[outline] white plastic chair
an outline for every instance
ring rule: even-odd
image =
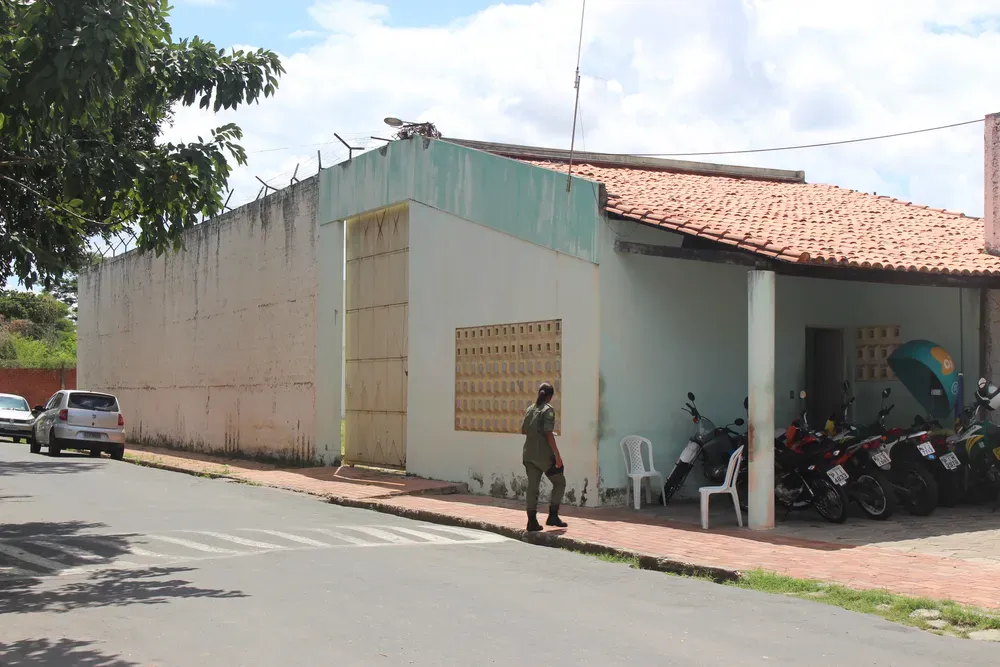
[[[709,500],[711,495],[718,494],[729,494],[732,498],[738,521],[738,526],[743,527],[742,515],[736,483],[736,478],[742,459],[745,446],[741,445],[730,457],[724,482],[719,486],[708,486],[700,488],[701,527],[706,530],[709,528]]]
[[[634,506],[636,510],[640,509],[640,496],[642,485],[642,479],[657,477],[660,481],[661,497],[665,506],[666,500],[662,490],[665,481],[663,475],[655,469],[653,460],[651,442],[643,437],[635,435],[630,435],[622,439],[620,443],[625,461],[626,473],[632,484],[626,486],[626,506],[630,488],[634,497]],[[650,481],[646,489],[646,504],[652,504]],[[643,456],[643,447],[648,451],[649,466],[647,469]]]

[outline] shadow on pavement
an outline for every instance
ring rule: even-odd
[[[14,539],[47,538],[75,536],[86,537],[81,531],[102,528],[107,524],[74,520],[70,521],[50,522],[29,522],[16,524],[0,523],[0,539],[5,540]],[[95,535],[93,536],[111,540],[119,540],[124,536],[111,536]],[[120,553],[125,553],[127,544],[122,540]]]
[[[45,579],[27,579],[9,582],[0,592],[0,614],[50,612],[61,613],[84,608],[96,608],[137,604],[163,604],[178,598],[238,599],[248,597],[243,591],[232,591],[199,587],[176,575],[195,570],[191,568],[170,567],[152,567],[141,569],[104,570],[96,572],[88,579],[70,583],[54,588],[36,589]]]
[[[62,638],[57,640],[43,639],[27,639],[9,642],[0,641],[0,665],[7,667],[137,667],[139,663],[124,660],[117,656],[104,653],[92,647],[93,642]]]
[[[58,458],[40,457],[36,460],[26,461],[0,461],[0,477],[33,474],[61,474],[86,472],[103,465],[95,460],[91,461],[87,455],[66,455]]]

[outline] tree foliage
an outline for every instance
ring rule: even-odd
[[[75,365],[76,351],[76,326],[71,318],[71,307],[50,294],[15,290],[0,290],[0,362],[14,364],[21,367],[68,367]]]
[[[220,215],[232,161],[243,165],[247,156],[237,142],[243,135],[238,127],[230,123],[191,143],[163,143],[156,139],[177,105],[219,110],[235,108],[273,94],[283,69],[277,55],[267,50],[227,52],[200,38],[174,41],[168,21],[168,0],[0,0],[0,282],[13,275],[29,286],[39,282],[47,287],[88,264],[87,239],[137,227],[139,248],[157,252],[180,248],[181,233],[199,222],[200,217]]]

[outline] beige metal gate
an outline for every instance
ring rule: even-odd
[[[345,384],[346,396],[345,457],[348,462],[391,467],[405,468],[406,460],[408,281],[409,223],[408,206],[403,204],[347,220],[346,228],[346,284],[345,325],[346,349]]]

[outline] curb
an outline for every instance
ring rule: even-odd
[[[588,555],[609,555],[636,559],[639,569],[694,577],[707,578],[717,582],[732,582],[742,578],[743,573],[739,570],[694,564],[613,547],[594,542],[588,542],[552,532],[533,533],[483,521],[478,521],[430,511],[399,507],[379,499],[365,500],[333,496],[327,496],[327,501],[332,504],[359,509],[364,509],[426,522],[485,531],[534,545],[566,550]]]
[[[168,464],[140,459],[126,457],[122,461],[137,466],[152,468],[199,477],[214,479],[227,478],[236,481],[242,481],[237,478],[230,475],[219,473],[204,471],[200,472],[185,468]]]
[[[700,565],[585,541],[552,532],[529,533],[525,531],[483,521],[472,520],[425,510],[416,510],[393,505],[385,498],[358,499],[299,490],[244,479],[238,476],[206,471],[201,472],[165,463],[132,457],[123,459],[129,464],[210,479],[226,479],[234,482],[284,490],[322,498],[327,502],[335,505],[378,512],[431,523],[461,527],[489,532],[533,545],[566,550],[588,555],[608,555],[636,559],[639,569],[693,577],[707,578],[716,582],[733,582],[744,576],[740,570]],[[449,495],[461,492],[461,485],[456,485],[447,489],[419,491],[405,496],[436,495]]]

